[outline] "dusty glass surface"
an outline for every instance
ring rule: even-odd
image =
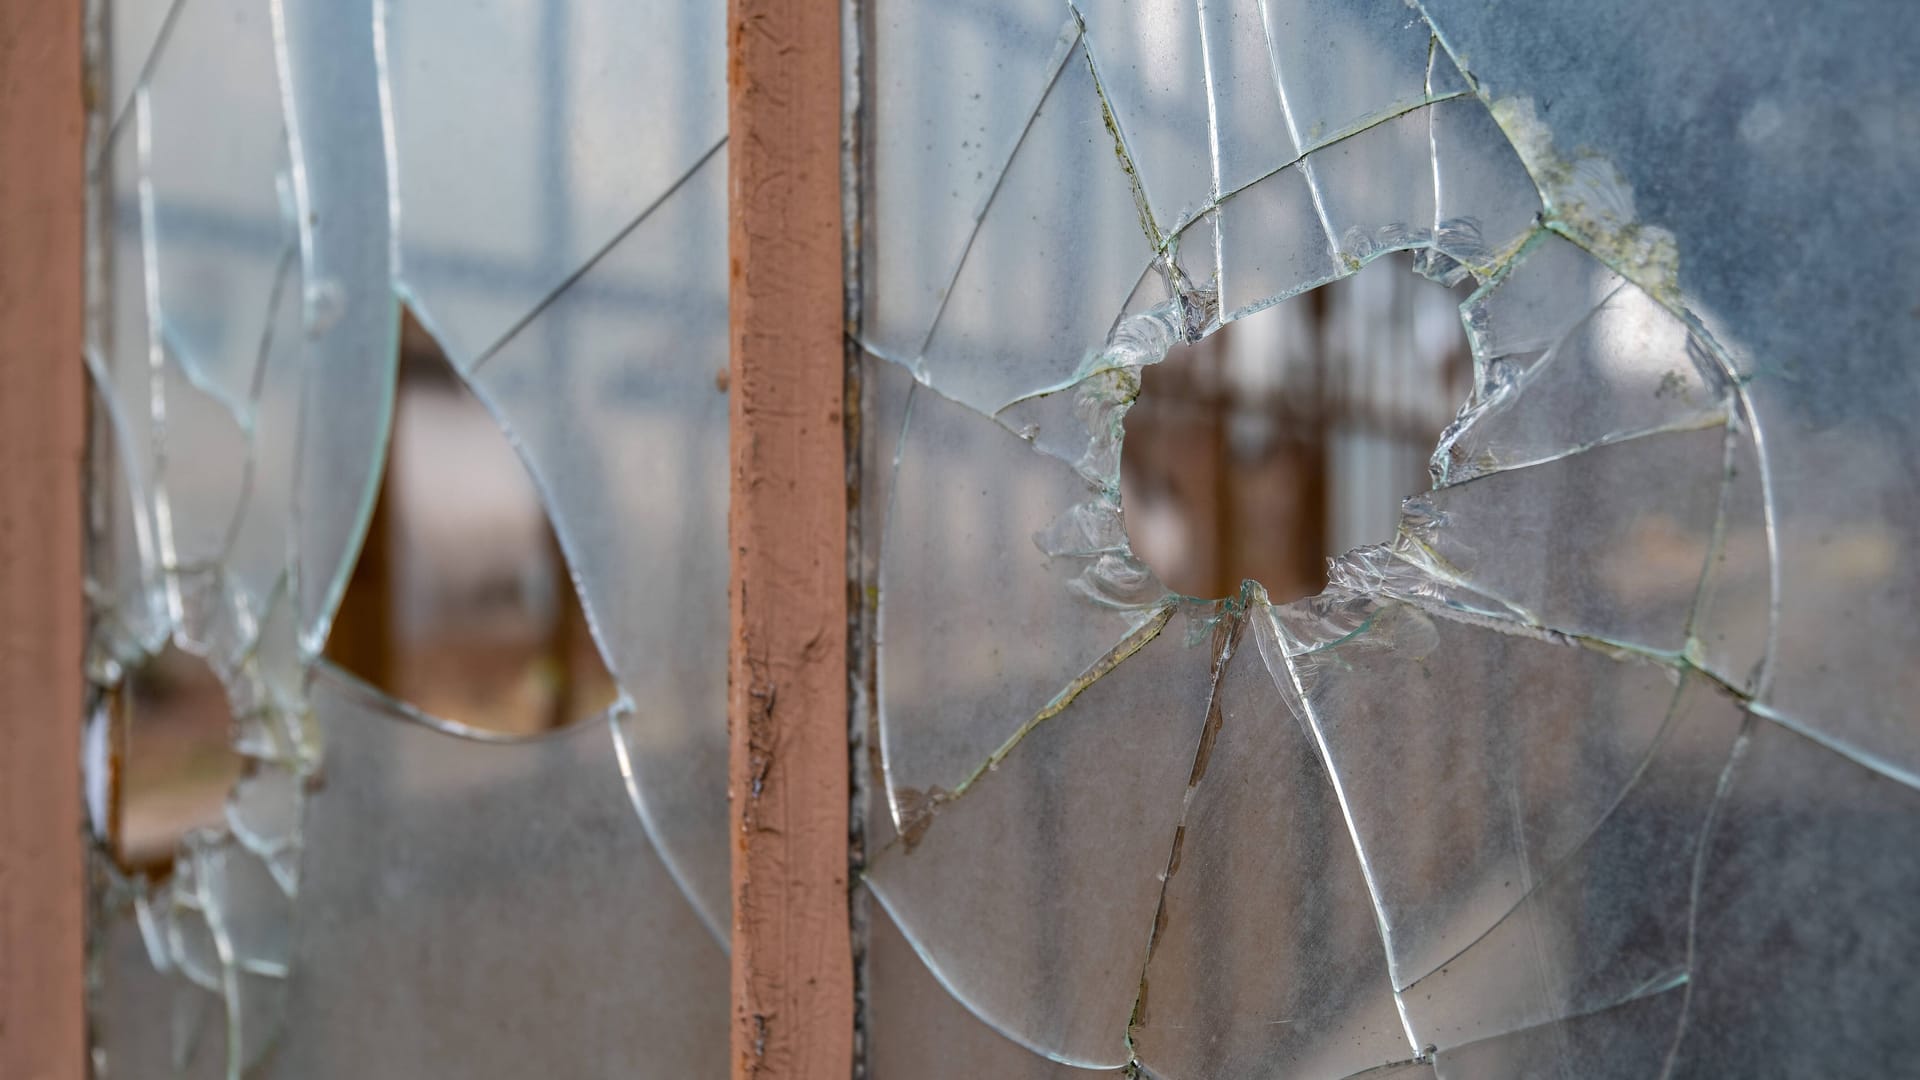
[[[723,5],[501,2],[480,7],[409,0],[117,0],[97,6],[88,366],[96,393],[88,564],[95,699],[86,762],[94,859],[93,1058],[98,1076],[334,1076],[719,1075],[725,1068],[727,910],[724,784],[726,319]],[[554,732],[513,738],[424,712],[321,658],[350,654],[377,668],[416,607],[388,578],[429,557],[481,565],[510,544],[480,527],[423,557],[404,500],[479,498],[501,488],[534,493],[562,570],[506,583],[547,597],[577,590],[585,624],[619,697]],[[488,436],[516,451],[447,458],[383,491],[402,349],[403,301],[465,392],[484,403]],[[184,653],[207,680],[153,686]],[[207,710],[225,736],[208,764]]]
[[[1003,2],[874,5],[867,22],[859,126],[860,561],[868,607],[873,781],[864,881],[875,906],[867,972],[869,1071],[878,1080],[975,1076],[1583,1077],[1900,1075],[1917,1059],[1920,730],[1913,724],[1916,491],[1912,360],[1920,250],[1903,221],[1920,152],[1920,38],[1899,5],[1342,0]],[[1147,365],[1188,363],[1186,346],[1227,327],[1285,357],[1301,324],[1269,310],[1393,252],[1410,250],[1416,272],[1469,293],[1457,312],[1472,353],[1472,384],[1391,527],[1354,532],[1317,595],[1175,596],[1134,555],[1118,491],[1127,415]]]

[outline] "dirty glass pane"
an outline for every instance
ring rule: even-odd
[[[329,782],[308,801],[304,824],[303,890],[291,945],[290,1017],[274,1067],[295,1076],[410,1075],[535,1075],[564,1061],[594,1075],[645,1075],[669,1061],[678,1075],[719,1076],[725,1069],[725,952],[680,889],[627,799],[624,780],[610,758],[606,721],[590,722],[536,742],[511,744],[446,739],[429,721],[327,669],[313,684],[314,712],[329,749]],[[369,994],[367,986],[406,987],[402,995]]]
[[[855,94],[860,433],[858,538],[870,769],[864,832],[868,1074],[882,1080],[983,1076],[1591,1077],[1899,1074],[1914,1060],[1914,923],[1901,898],[1920,884],[1920,734],[1912,721],[1915,498],[1911,358],[1920,250],[1901,222],[1919,155],[1920,37],[1898,4],[1484,3],[1461,0],[1099,0],[1057,6],[965,0],[947,5],[854,5],[864,54]],[[1445,297],[1458,368],[1402,288],[1372,286],[1387,270]],[[1322,576],[1296,570],[1298,552],[1331,557]],[[1242,584],[1230,565],[1288,567]],[[1366,486],[1396,476],[1392,503]]]
[[[92,707],[86,754],[95,887],[93,1061],[97,1076],[229,1077],[628,1075],[719,1076],[725,1071],[727,911],[724,783],[726,316],[723,4],[510,3],[118,1],[95,6],[100,86],[91,155],[90,321],[85,354],[95,399],[89,495]],[[444,717],[383,689],[463,676],[500,697],[471,714]],[[521,701],[564,702],[532,727],[476,723]],[[538,623],[540,651],[530,663],[491,630],[513,619]],[[610,671],[612,705],[582,681]],[[448,640],[420,643],[421,626],[450,626]]]

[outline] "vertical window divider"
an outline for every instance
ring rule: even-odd
[[[853,1074],[854,995],[849,905],[849,818],[845,298],[842,166],[842,14],[840,5],[773,0],[729,0],[730,498],[729,802],[732,839],[732,1075],[738,1080],[843,1080]]]
[[[84,80],[83,3],[0,3],[0,620],[0,942],[0,1076],[37,1080],[78,1080],[86,1074],[85,962],[86,848],[79,761],[84,707],[82,522],[86,384],[82,361],[85,246],[84,159],[89,85]]]

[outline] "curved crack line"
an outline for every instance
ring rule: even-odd
[[[694,888],[691,876],[664,840],[664,835],[642,792],[633,757],[621,721],[635,718],[632,704],[623,691],[620,700],[601,714],[606,718],[619,772],[636,816],[648,841],[686,902],[724,954],[731,955],[730,933],[700,900],[700,893]]]
[[[1423,1055],[1415,1057],[1374,1066],[1340,1077],[1339,1080],[1362,1080],[1367,1077],[1388,1077],[1403,1069],[1427,1064],[1430,1075],[1432,1063],[1429,1057]]]
[[[561,740],[573,734],[576,724],[524,734],[502,732],[474,727],[456,720],[431,714],[411,703],[387,693],[322,656],[312,659],[308,665],[315,677],[326,679],[333,687],[369,710],[389,715],[391,719],[419,726],[466,742],[490,745],[519,745]],[[596,721],[612,713],[620,704],[616,704],[590,718]]]
[[[483,407],[511,446],[529,477],[542,513],[552,530],[566,571],[566,587],[574,590],[593,647],[621,693],[614,704],[586,719],[593,723],[604,717],[609,722],[621,774],[648,841],[699,920],[725,952],[730,952],[730,936],[718,917],[708,910],[700,891],[692,887],[693,876],[647,806],[633,758],[620,725],[623,717],[639,719],[639,708],[623,682],[627,675],[614,660],[612,633],[604,625],[605,614],[578,568],[586,562],[565,522],[557,489],[550,483],[530,444],[520,436],[504,408],[480,381],[477,366],[465,372],[454,368],[456,377]],[[519,742],[564,734],[579,726],[578,720],[536,736],[506,736],[489,732],[477,732],[462,725],[419,713],[431,726],[456,734],[485,735],[476,742]],[[582,267],[544,303],[549,304],[631,232],[662,201],[672,194],[670,190]],[[538,308],[501,342],[502,346],[537,316]],[[701,158],[702,165],[727,142],[724,138]],[[698,164],[675,186],[675,190],[701,168]]]
[[[1177,288],[1171,288],[1169,298],[1131,315],[1124,310],[1117,315],[1100,344],[1087,350],[1080,366],[1070,375],[1052,384],[1021,393],[986,413],[978,409],[972,410],[1007,427],[1000,415],[1022,404],[1080,388],[1093,379],[1112,374],[1130,372],[1165,361],[1173,346],[1184,340],[1170,331],[1162,348],[1124,348],[1133,343],[1116,340],[1130,322],[1162,323],[1172,331],[1180,325],[1183,300]],[[1159,256],[1150,260],[1136,280],[1135,292],[1148,275],[1163,267]],[[1109,358],[1117,353],[1124,358],[1117,360]]]
[[[905,853],[912,849],[930,826],[941,807],[953,803],[970,791],[979,780],[1005,760],[1024,739],[1042,724],[1063,712],[1083,692],[1143,648],[1158,636],[1179,606],[1177,601],[1164,599],[1155,605],[1148,619],[1058,692],[1031,718],[1024,722],[950,791],[935,789],[910,808],[903,807],[896,824],[900,833],[881,848],[881,852],[899,848]],[[890,788],[889,799],[899,805]]]
[[[1753,699],[1749,691],[1732,683],[1716,671],[1699,666],[1687,654],[1654,650],[1649,647],[1540,623],[1502,616],[1496,613],[1452,606],[1447,603],[1385,586],[1371,594],[1356,590],[1356,594],[1415,608],[1428,615],[1497,632],[1550,643],[1587,649],[1617,660],[1630,659],[1657,665],[1679,674],[1698,676],[1750,709],[1761,710],[1772,719],[1773,711]],[[1371,623],[1371,619],[1355,630],[1347,632],[1334,641],[1313,643],[1288,651],[1288,656],[1309,656],[1358,637]],[[1885,772],[1882,767],[1861,760],[1851,751],[1827,744],[1823,737],[1808,736],[1876,772]],[[1781,719],[1783,726],[1793,727],[1791,722]],[[1482,593],[1491,599],[1500,600],[1497,596]],[[1920,787],[1920,781],[1908,785]]]
[[[1738,765],[1747,752],[1751,742],[1754,714],[1748,711],[1720,774],[1695,853],[1688,900],[1686,968],[1690,974],[1696,967],[1696,951],[1700,902],[1704,887],[1709,852],[1722,807],[1732,786]],[[1690,977],[1685,985],[1680,1014],[1660,1079],[1665,1080],[1673,1074],[1689,1022],[1694,983]]]
[[[1729,354],[1698,317],[1686,309],[1680,316],[1715,362],[1730,385],[1736,406],[1732,419],[1744,422],[1744,433],[1752,442],[1761,487],[1762,529],[1767,549],[1768,584],[1767,633],[1751,696],[1758,701],[1769,697],[1777,651],[1780,625],[1782,571],[1779,554],[1777,500],[1763,426],[1759,421],[1748,391],[1748,381],[1738,373]]]
[[[1055,695],[1053,699],[1011,735],[979,766],[956,786],[953,793],[954,799],[964,794],[977,780],[1004,760],[1022,740],[1041,724],[1060,714],[1083,692],[1157,637],[1171,617],[1178,604],[1163,600],[1143,626],[1133,632]]]
[[[965,241],[940,291],[940,300],[915,352],[913,361],[907,366],[919,376],[924,368],[923,359],[941,322],[956,283],[968,260],[989,211],[1003,185],[1015,159],[1066,68],[1074,49],[1082,41],[1083,29],[1076,12],[1062,27],[1054,54],[1049,61],[1050,70],[1034,104],[975,213]]]
[[[1719,408],[1648,427],[1634,428],[1609,433],[1589,442],[1562,449],[1542,457],[1508,463],[1479,471],[1464,479],[1450,482],[1432,489],[1438,491],[1461,487],[1485,478],[1552,464],[1595,450],[1616,446],[1643,438],[1705,430],[1718,426],[1727,426],[1735,414],[1731,409]]]
[[[1740,431],[1735,417],[1730,414],[1723,442],[1722,471],[1714,523],[1709,538],[1706,558],[1703,563],[1686,622],[1684,648],[1689,660],[1703,668],[1707,662],[1699,635],[1710,606],[1718,569],[1716,564],[1725,554],[1730,509],[1733,499]]]
[[[1572,1014],[1490,1035],[1451,1047],[1442,1052],[1450,1052],[1525,1033],[1538,1031],[1544,1028],[1563,1029],[1566,1022],[1581,1020],[1599,1016],[1638,1002],[1676,991],[1690,991],[1693,982],[1684,976],[1676,977],[1663,976],[1642,986],[1629,996],[1586,1011]]]
[[[108,119],[104,131],[100,136],[98,146],[102,156],[117,136],[133,111],[135,94],[146,86],[170,37],[179,13],[185,6],[187,0],[170,0],[153,40],[138,69],[126,101],[116,113]],[[100,66],[110,68],[110,61]],[[89,73],[95,78],[99,77],[97,73]],[[111,34],[110,25],[107,32]]]
[[[1563,854],[1542,867],[1538,879],[1531,882],[1504,912],[1471,940],[1399,989],[1406,992],[1454,962],[1490,936],[1572,863],[1575,858],[1588,848],[1619,808],[1638,788],[1645,774],[1678,725],[1680,704],[1688,688],[1684,680],[1675,690],[1666,715],[1644,754],[1613,799],[1576,843]]]
[[[1095,1074],[1126,1076],[1130,1070],[1130,1062],[1113,1065],[1099,1065],[1069,1058],[1041,1047],[1010,1026],[1006,1026],[980,1009],[968,995],[961,992],[949,979],[942,964],[925,948],[917,936],[907,931],[899,914],[883,889],[877,888],[868,880],[868,892],[879,904],[886,916],[895,926],[941,991],[992,1032],[1044,1060]]]

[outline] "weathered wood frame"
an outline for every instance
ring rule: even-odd
[[[730,805],[735,845],[732,856],[732,1060],[735,1079],[842,1080],[852,1072],[854,991],[849,906],[849,848],[847,524],[843,223],[841,167],[842,4],[770,0],[729,0],[731,491]]]
[[[85,855],[80,770],[80,733],[84,707],[82,513],[86,390],[81,355],[84,295],[84,154],[86,107],[83,77],[83,3],[0,0],[0,1075],[17,1080],[79,1080],[86,1075],[85,958]]]

